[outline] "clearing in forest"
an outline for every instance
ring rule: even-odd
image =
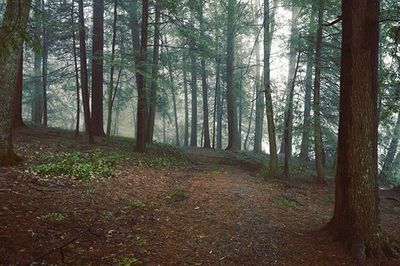
[[[157,145],[149,150],[155,154],[139,155],[131,152],[133,146],[125,140],[120,140],[110,145],[103,144],[91,145],[83,144],[84,140],[74,139],[70,132],[38,129],[18,132],[16,140],[16,151],[28,155],[22,163],[12,168],[0,168],[0,264],[16,264],[41,263],[81,265],[85,264],[100,265],[264,265],[353,265],[351,260],[341,244],[330,239],[328,234],[319,230],[331,218],[334,202],[334,190],[332,182],[327,186],[314,185],[311,178],[273,179],[260,179],[257,174],[261,164],[231,153],[200,149],[188,149],[181,151],[166,145]],[[400,229],[397,224],[400,214],[399,192],[382,192],[381,208],[383,229],[400,241]],[[43,159],[47,153],[61,160],[65,167],[72,161],[87,160],[88,164],[75,173],[80,179],[61,174],[43,175],[46,171],[58,172],[57,161],[51,158]],[[400,261],[383,261],[383,265],[399,265]],[[91,172],[90,164],[93,160],[98,170]],[[40,164],[42,160],[48,160],[47,164]],[[370,259],[369,264],[377,263]]]

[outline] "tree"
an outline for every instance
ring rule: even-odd
[[[269,165],[270,169],[270,174],[274,175],[278,168],[278,161],[276,139],[274,117],[272,99],[271,93],[270,66],[270,55],[271,49],[272,31],[271,31],[273,23],[270,23],[270,13],[269,0],[264,0],[264,81],[263,83],[265,92],[265,98],[266,112],[268,127],[268,132],[270,151],[270,160]],[[274,4],[276,7],[276,3],[274,0]]]
[[[234,78],[235,49],[235,32],[236,34],[235,25],[236,0],[228,0],[227,37],[227,50],[226,61],[227,59],[226,68],[226,77],[227,97],[226,95],[227,103],[228,129],[228,143],[227,150],[235,150],[239,149],[238,144],[238,140],[239,136],[238,127],[237,123],[238,123],[237,109],[236,98],[236,92]]]
[[[153,56],[151,81],[150,102],[149,113],[148,117],[146,142],[151,143],[153,140],[154,127],[156,110],[157,98],[158,76],[158,66],[160,50],[159,46],[160,38],[160,25],[161,7],[159,1],[156,1],[155,5],[155,12],[154,33]]]
[[[0,43],[0,67],[0,122],[0,165],[9,165],[19,160],[18,159],[13,150],[12,141],[12,136],[11,132],[12,128],[12,104],[15,92],[17,78],[19,70],[21,56],[23,49],[23,45],[25,38],[25,32],[32,0],[21,0],[17,2],[13,0],[7,0],[6,10],[0,30],[0,39],[2,40]]]
[[[110,82],[108,90],[108,102],[107,107],[108,111],[107,122],[107,128],[106,133],[107,141],[109,141],[111,136],[112,111],[116,92],[115,93],[114,86],[114,82],[115,60],[115,51],[117,32],[117,26],[118,4],[118,0],[114,0],[113,24],[112,29],[113,27],[113,32],[111,48],[111,59],[110,78]]]
[[[203,48],[203,53],[201,59],[201,71],[202,81],[203,103],[203,125],[204,143],[203,147],[206,148],[211,148],[210,140],[209,127],[209,123],[208,100],[208,94],[207,79],[206,64],[205,57],[204,53],[206,52]],[[203,10],[203,6],[205,2],[206,1],[202,0],[200,10],[200,36],[203,41],[204,41],[205,35],[205,27]],[[201,46],[204,47],[204,44]]]
[[[42,125],[47,128],[48,120],[48,111],[47,94],[47,90],[48,62],[48,53],[49,47],[48,36],[48,26],[46,10],[45,0],[42,0],[42,17],[42,71],[42,80],[43,112],[43,116]]]
[[[194,37],[191,37],[189,41],[190,43],[190,52],[191,74],[191,95],[192,100],[191,105],[192,103],[191,110],[191,131],[190,146],[192,147],[196,147],[197,145],[197,66],[196,61],[197,63],[196,56],[196,47]],[[191,20],[194,26],[194,14],[192,9],[191,11]]]
[[[146,152],[146,132],[147,124],[146,126],[147,116],[147,99],[146,82],[145,75],[147,67],[146,60],[147,62],[147,42],[148,34],[149,4],[149,0],[143,0],[142,13],[141,37],[140,50],[138,61],[134,63],[136,63],[136,78],[138,94],[137,115],[137,134],[135,150],[137,152]]]
[[[91,121],[92,131],[94,136],[105,136],[103,125],[103,83],[104,79],[103,60],[104,34],[104,0],[93,0],[93,27],[92,50],[92,104]]]
[[[334,215],[330,223],[331,228],[337,233],[339,238],[350,247],[353,256],[359,260],[363,260],[366,256],[382,251],[384,246],[384,239],[379,227],[379,208],[377,155],[378,123],[378,73],[379,5],[377,1],[354,0],[342,1],[342,55],[341,68],[339,133]]]
[[[42,73],[42,67],[41,69],[42,61],[42,49],[40,40],[41,38],[41,34],[42,22],[40,12],[41,14],[41,0],[35,0],[34,5],[35,6],[34,13],[34,33],[35,39],[38,44],[34,49],[34,82],[33,91],[31,92],[32,96],[32,101],[31,106],[32,108],[31,113],[32,121],[33,125],[38,126],[42,126],[43,112],[43,98]]]
[[[83,0],[79,0],[79,31],[80,53],[80,63],[81,81],[82,99],[84,110],[84,115],[86,127],[89,139],[89,143],[94,143],[90,114],[89,101],[88,77],[87,63],[86,40],[86,35],[84,15]]]
[[[12,127],[15,128],[21,127],[25,126],[22,116],[22,106],[23,86],[23,60],[24,56],[22,50],[21,55],[19,61],[18,68],[18,72],[16,85],[14,98],[13,103],[13,112]]]
[[[313,106],[314,116],[314,134],[315,160],[317,176],[317,182],[325,182],[325,179],[323,165],[322,139],[321,125],[320,102],[321,73],[321,63],[322,37],[323,31],[322,26],[323,20],[324,4],[324,0],[319,0],[318,7],[318,21],[317,38],[315,52],[316,50],[315,61],[315,67],[314,90],[314,102]]]

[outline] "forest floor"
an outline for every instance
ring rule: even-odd
[[[185,149],[190,162],[184,166],[169,165],[165,163],[146,164],[140,155],[133,155],[132,146],[118,141],[110,145],[98,140],[96,145],[88,145],[84,137],[74,138],[70,132],[47,129],[25,129],[17,132],[15,138],[17,153],[24,156],[23,162],[12,168],[0,168],[0,265],[17,264],[25,265],[33,263],[83,265],[305,265],[352,265],[352,261],[340,243],[333,241],[327,233],[319,230],[331,218],[334,202],[334,189],[332,180],[325,186],[313,184],[312,178],[270,179],[257,178],[257,164],[231,156],[227,153],[201,149]],[[106,178],[94,178],[87,181],[81,181],[63,175],[42,177],[28,169],[38,162],[39,154],[48,153],[56,158],[64,152],[78,150],[83,151],[98,149],[123,151],[125,155],[117,161],[115,177]],[[381,194],[382,227],[387,234],[400,241],[400,191],[386,191]],[[368,265],[400,265],[400,261],[390,260],[377,262],[369,259]]]

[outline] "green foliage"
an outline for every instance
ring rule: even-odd
[[[65,218],[64,214],[55,212],[53,213],[49,213],[40,217],[43,219],[50,220],[59,222],[64,220]]]
[[[274,206],[283,207],[292,208],[296,207],[295,201],[294,203],[293,201],[286,199],[288,198],[278,198],[280,199],[275,199],[273,200],[273,204]]]
[[[144,202],[139,199],[135,199],[130,202],[128,207],[134,207],[143,209],[147,209],[150,207],[144,203]]]
[[[116,265],[123,266],[129,266],[131,265],[140,263],[140,260],[134,257],[124,257],[126,258],[122,258],[122,260]]]
[[[118,152],[108,152],[97,149],[89,152],[81,152],[77,151],[71,152],[67,152],[59,156],[50,155],[40,156],[38,164],[29,167],[28,170],[42,176],[54,176],[65,175],[73,177],[80,180],[88,180],[94,177],[108,177],[115,176],[116,161],[123,156]]]
[[[189,163],[188,157],[183,150],[178,147],[168,144],[155,143],[148,145],[148,150],[146,154],[142,157],[138,158],[142,164],[152,167],[163,166],[182,167],[186,167]]]
[[[175,190],[177,191],[173,191],[166,197],[174,201],[182,201],[186,199],[187,197],[186,193],[184,191],[180,190]]]

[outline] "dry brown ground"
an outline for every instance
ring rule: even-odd
[[[221,154],[209,150],[193,149],[186,150],[193,164],[185,169],[178,169],[163,167],[149,168],[129,159],[118,162],[118,173],[115,178],[86,182],[73,181],[67,178],[41,179],[26,171],[26,165],[33,162],[37,154],[44,150],[56,153],[77,149],[85,150],[92,148],[84,143],[84,139],[76,140],[68,133],[51,130],[24,130],[16,136],[18,154],[27,154],[24,163],[12,168],[0,168],[0,265],[33,263],[83,265],[129,265],[133,263],[148,265],[352,265],[352,261],[339,243],[331,241],[327,234],[318,230],[327,223],[332,214],[334,194],[332,185],[319,186],[305,180],[295,179],[283,181],[278,179],[260,180],[252,173],[234,166],[221,163]],[[381,202],[383,228],[391,235],[400,238],[400,204],[397,193],[384,196]],[[42,219],[47,213],[62,213],[65,217],[61,222]],[[400,261],[391,260],[377,262],[370,260],[367,264],[400,265]],[[102,146],[108,149],[119,149],[116,147]]]

